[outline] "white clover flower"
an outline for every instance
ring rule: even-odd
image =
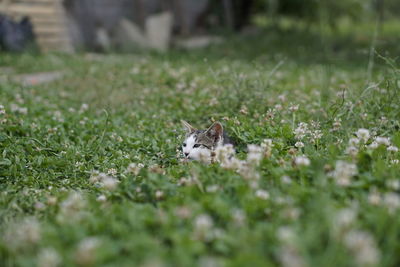
[[[263,157],[263,152],[264,152],[262,147],[252,144],[248,145],[247,163],[248,163],[251,165],[258,165],[262,159]]]
[[[299,107],[298,103],[297,105],[291,104],[293,105],[289,106],[289,111],[294,112],[298,111]]]
[[[392,179],[390,181],[389,179],[386,183],[387,187],[391,189],[392,190],[399,190],[400,188],[400,180]]]
[[[211,217],[209,215],[205,214],[200,214],[195,218],[194,225],[197,230],[207,230],[213,227],[213,221]]]
[[[391,192],[389,193],[384,194],[383,199],[383,203],[387,208],[390,213],[393,213],[400,208],[400,196],[396,193]]]
[[[60,256],[54,248],[43,248],[45,249],[41,249],[41,250],[38,257],[37,265],[40,267],[56,267],[60,265],[61,263],[61,258]]]
[[[92,265],[95,261],[96,257],[96,251],[100,245],[100,240],[97,238],[93,237],[89,237],[84,239],[78,244],[78,246],[75,255],[75,260],[79,265],[86,266]]]
[[[357,147],[353,146],[350,146],[346,148],[345,153],[351,156],[355,157],[358,153],[359,151]]]
[[[353,138],[355,137],[349,139],[349,145],[352,146],[357,146],[360,142],[361,141],[357,138]]]
[[[281,177],[281,182],[284,184],[291,184],[292,182],[292,180],[289,176],[285,175]]]
[[[233,145],[229,144],[225,144],[227,145],[219,146],[215,149],[215,156],[216,160],[222,164],[227,164],[232,157],[234,156],[235,152]]]
[[[127,168],[127,172],[134,174],[135,176],[139,174],[140,170],[145,166],[141,163],[137,164],[138,163],[130,163]]]
[[[102,195],[98,196],[96,200],[99,202],[106,202],[107,201],[107,197],[105,195]]]
[[[115,168],[111,168],[107,170],[107,174],[114,176],[117,174],[117,170]]]
[[[380,257],[380,253],[378,249],[372,236],[367,232],[357,230],[353,230],[348,232],[344,238],[344,243],[347,248],[353,253],[356,263],[361,266],[374,266],[378,264]]]
[[[351,178],[357,174],[358,173],[357,166],[354,164],[339,160],[339,161],[336,162],[335,170],[333,171],[332,175],[336,182],[339,186],[349,186],[351,183]]]
[[[295,138],[299,140],[303,139],[309,132],[308,128],[308,124],[303,122],[301,122],[297,125],[299,126],[294,130]]]
[[[66,199],[60,203],[60,208],[58,216],[58,219],[62,222],[72,220],[77,220],[81,218],[82,216],[82,212],[86,205],[86,202],[84,198],[80,192],[76,191],[72,191],[69,195],[67,199]]]
[[[310,159],[305,156],[297,156],[299,157],[295,157],[294,162],[296,166],[309,166],[310,164]]]
[[[372,205],[379,205],[381,203],[382,199],[382,198],[379,192],[375,189],[374,189],[370,191],[368,195],[368,202]]]
[[[378,145],[381,145],[390,146],[391,142],[390,144],[390,139],[386,137],[377,137],[376,136],[375,141]]]
[[[256,197],[260,198],[261,199],[265,200],[269,199],[270,196],[268,192],[264,190],[260,189],[258,189],[255,193]]]
[[[27,217],[29,218],[25,218],[21,221],[11,224],[7,227],[7,231],[5,232],[4,237],[5,244],[9,249],[14,250],[25,247],[37,244],[41,239],[41,228],[39,223],[37,219],[32,217]]]
[[[355,209],[349,208],[344,208],[337,212],[335,218],[335,224],[334,226],[339,228],[340,229],[347,229],[355,220],[357,215],[357,211]]]
[[[392,145],[387,147],[387,151],[393,152],[397,152],[400,150],[395,146]]]
[[[357,137],[365,143],[369,140],[370,136],[370,134],[369,130],[362,128],[360,128],[356,133]]]
[[[391,164],[399,164],[400,162],[398,159],[393,159],[392,161],[391,159]]]
[[[375,141],[372,142],[372,143],[368,145],[368,148],[373,149],[374,149],[378,148],[379,144]]]
[[[156,199],[160,200],[161,199],[164,197],[164,192],[160,190],[157,190],[155,193],[155,195]]]
[[[287,226],[283,226],[279,228],[277,232],[277,236],[280,241],[284,243],[293,243],[296,238],[296,235],[293,229]]]
[[[2,115],[6,114],[6,113],[5,109],[3,105],[0,105],[0,115]]]
[[[101,186],[108,190],[115,190],[119,182],[118,180],[110,176],[105,176],[101,181]]]
[[[300,141],[299,141],[295,143],[295,147],[299,148],[303,148],[304,147],[304,143]]]

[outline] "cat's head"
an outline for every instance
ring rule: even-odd
[[[185,121],[181,121],[183,125],[186,130],[186,135],[182,145],[182,149],[183,155],[186,159],[193,160],[207,161],[211,159],[211,154],[215,147],[223,143],[223,128],[221,123],[217,122],[213,123],[207,130],[198,130]]]

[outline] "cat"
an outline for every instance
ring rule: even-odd
[[[184,141],[182,145],[182,149],[183,155],[185,160],[193,160],[205,162],[212,162],[214,154],[214,150],[219,146],[222,146],[227,144],[231,144],[233,145],[230,139],[226,134],[223,129],[222,124],[218,122],[214,122],[207,130],[198,130],[192,126],[187,122],[182,120],[181,122],[186,130],[186,136]]]

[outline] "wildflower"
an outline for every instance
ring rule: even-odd
[[[390,142],[389,138],[385,137],[376,137],[375,140],[378,145],[381,145],[390,146]]]
[[[295,143],[295,147],[299,148],[303,148],[304,147],[304,143],[300,141],[299,141]]]
[[[335,169],[332,174],[336,182],[339,186],[349,186],[351,183],[351,178],[357,174],[358,173],[356,164],[348,163],[344,161],[337,161],[336,164]]]
[[[41,250],[38,257],[37,265],[40,267],[55,267],[60,265],[61,264],[61,260],[60,256],[55,249],[51,248],[43,248],[45,249],[41,249]]]
[[[341,125],[341,119],[339,118],[335,118],[333,124],[332,123],[333,129],[332,127],[331,131],[338,131],[340,129]]]
[[[352,208],[344,208],[337,212],[335,216],[335,222],[334,226],[338,228],[339,229],[348,229],[355,220],[357,215],[357,211]]]
[[[5,109],[3,105],[0,105],[0,115],[2,115],[6,114],[6,113]]]
[[[289,111],[294,112],[298,111],[299,107],[299,105],[295,105],[293,103],[290,107],[289,105]]]
[[[239,209],[236,209],[232,211],[232,215],[234,223],[238,226],[240,226],[244,225],[246,220],[246,216],[244,212],[243,211]]]
[[[390,179],[392,180],[387,181],[386,183],[387,187],[393,190],[399,190],[400,188],[400,180]]]
[[[310,164],[310,160],[305,156],[297,156],[299,157],[295,157],[294,162],[295,165],[298,166],[309,166]]]
[[[96,200],[99,202],[106,202],[107,198],[105,195],[101,195],[99,196],[98,196]]]
[[[400,161],[398,159],[394,159],[390,161],[392,162],[390,163],[395,164],[399,164]]]
[[[354,146],[349,146],[348,148],[347,146],[345,153],[353,157],[355,157],[358,153],[358,148]]]
[[[291,184],[292,182],[292,180],[289,176],[285,175],[281,177],[281,182],[284,184]]]
[[[303,122],[301,122],[297,125],[299,126],[294,130],[295,138],[299,140],[303,139],[309,132],[308,128],[308,124]]]
[[[357,230],[353,230],[348,232],[344,238],[344,243],[347,248],[353,253],[356,263],[361,266],[370,266],[375,265],[379,262],[380,254],[378,250],[374,240],[372,236],[367,232]]]
[[[387,208],[390,213],[394,213],[396,210],[400,208],[400,197],[398,194],[390,192],[391,193],[386,193],[383,197],[383,203]]]
[[[195,219],[194,225],[197,230],[205,230],[210,229],[213,225],[213,221],[211,217],[209,215],[205,214],[198,215]]]
[[[115,190],[119,182],[118,180],[110,176],[104,176],[101,182],[101,184],[105,189],[110,190]]]
[[[157,200],[159,200],[163,198],[164,196],[164,192],[160,190],[158,190],[155,192],[155,196]]]
[[[140,171],[144,166],[142,163],[136,164],[138,163],[130,163],[127,168],[127,172],[131,173],[136,176],[137,175],[138,175]]]
[[[370,136],[370,134],[369,130],[362,128],[360,128],[356,133],[357,137],[365,143],[369,140]]]
[[[75,254],[75,261],[80,265],[87,266],[92,265],[95,261],[96,257],[96,253],[95,253],[98,248],[100,244],[100,242],[97,238],[93,237],[88,237],[90,238],[86,238],[79,243]]]
[[[263,151],[262,147],[255,145],[251,144],[249,145],[248,146],[247,163],[249,163],[251,165],[258,165],[260,162],[263,156]]]
[[[86,205],[86,202],[84,198],[80,192],[76,191],[72,191],[69,195],[67,199],[60,203],[60,210],[58,215],[58,219],[63,222],[69,220],[67,221],[74,220],[78,220],[82,217],[83,213],[82,212]]]
[[[397,152],[400,150],[395,146],[392,145],[387,147],[387,151],[393,152]]]
[[[381,196],[377,190],[375,189],[377,188],[374,188],[369,192],[368,197],[368,202],[372,205],[378,205],[380,204],[382,200]]]
[[[269,199],[270,196],[268,192],[264,190],[260,189],[258,189],[255,193],[256,197],[260,198],[261,199],[265,200]]]
[[[357,138],[350,138],[349,141],[349,145],[352,146],[356,146],[359,144],[360,140]]]
[[[379,145],[376,141],[373,141],[369,146],[368,144],[368,148],[372,149],[376,149]]]
[[[117,170],[114,168],[110,168],[109,170],[108,168],[107,174],[114,176],[117,174]]]
[[[261,147],[264,151],[264,155],[267,159],[268,158],[270,157],[272,153],[273,143],[272,139],[264,139],[260,146],[261,146]]]
[[[85,103],[83,103],[80,108],[79,113],[82,113],[86,111],[87,109],[88,111],[89,105]]]
[[[223,164],[226,164],[230,159],[230,158],[234,156],[235,152],[233,145],[229,144],[225,144],[227,145],[219,146],[215,149],[215,157],[217,161]]]
[[[40,225],[36,218],[30,217],[24,219],[21,221],[11,225],[8,227],[8,231],[5,233],[4,238],[5,243],[9,249],[14,250],[36,244],[40,241],[41,237],[41,230]]]

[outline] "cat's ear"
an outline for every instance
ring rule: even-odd
[[[205,133],[207,137],[211,138],[214,142],[217,142],[222,138],[223,134],[223,127],[221,123],[217,122],[215,122],[207,129]]]
[[[196,129],[187,122],[183,120],[181,120],[182,125],[183,125],[186,130],[188,134],[192,133],[196,131]]]

